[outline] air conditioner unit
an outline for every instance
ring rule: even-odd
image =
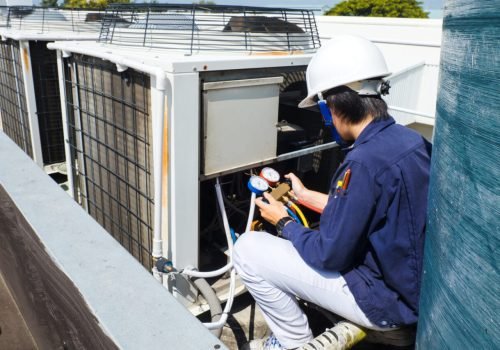
[[[297,109],[297,103],[306,95],[305,72],[308,62],[320,43],[313,15],[310,11],[209,5],[136,5],[109,7],[107,13],[110,21],[103,24],[99,43],[81,42],[54,42],[48,47],[58,51],[59,66],[64,72],[65,85],[61,93],[67,103],[63,107],[69,139],[67,144],[69,179],[73,196],[92,216],[148,269],[154,269],[154,262],[161,257],[169,259],[178,272],[192,267],[202,270],[218,268],[226,263],[226,245],[214,187],[217,178],[222,185],[230,223],[236,232],[243,232],[251,195],[246,186],[249,175],[266,165],[271,165],[283,173],[293,171],[301,175],[307,185],[318,190],[328,191],[332,171],[338,163],[339,149],[325,131],[319,111],[314,109]],[[188,282],[181,273],[175,280],[164,278],[163,282],[187,304],[195,302]],[[114,25],[117,18],[128,20],[130,26]]]
[[[96,11],[63,10],[28,6],[11,6],[0,9],[2,17],[6,19],[6,27],[0,27],[0,92],[0,114],[2,129],[11,138],[37,163],[50,172],[60,169],[57,165],[65,163],[64,143],[56,52],[46,48],[47,43],[56,40],[97,40],[100,32],[100,21],[89,21],[88,19],[102,12]]]

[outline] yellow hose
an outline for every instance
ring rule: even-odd
[[[297,205],[290,201],[288,203],[296,212],[299,216],[303,223],[303,225],[307,228],[309,228],[309,226],[308,222],[303,213]]]

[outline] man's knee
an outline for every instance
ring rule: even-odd
[[[233,261],[236,268],[239,273],[245,264],[251,264],[251,262],[256,257],[253,255],[258,254],[259,248],[263,244],[258,242],[262,239],[261,238],[262,232],[247,232],[239,237],[233,248]]]

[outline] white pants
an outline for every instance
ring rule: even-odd
[[[371,323],[357,304],[342,276],[338,272],[315,270],[304,262],[290,241],[262,232],[249,232],[240,236],[234,248],[233,256],[236,269],[241,278],[261,309],[268,325],[276,337],[284,347],[291,348],[298,347],[314,339],[306,316],[299,306],[295,296],[313,303],[361,326],[372,329],[380,329],[375,325]]]

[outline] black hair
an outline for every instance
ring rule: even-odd
[[[357,124],[361,122],[371,115],[375,121],[381,120],[385,120],[389,118],[387,103],[379,95],[369,96],[363,96],[346,86],[341,86],[332,89],[323,94],[328,106],[333,110],[334,114],[340,118],[344,119],[351,124]]]

